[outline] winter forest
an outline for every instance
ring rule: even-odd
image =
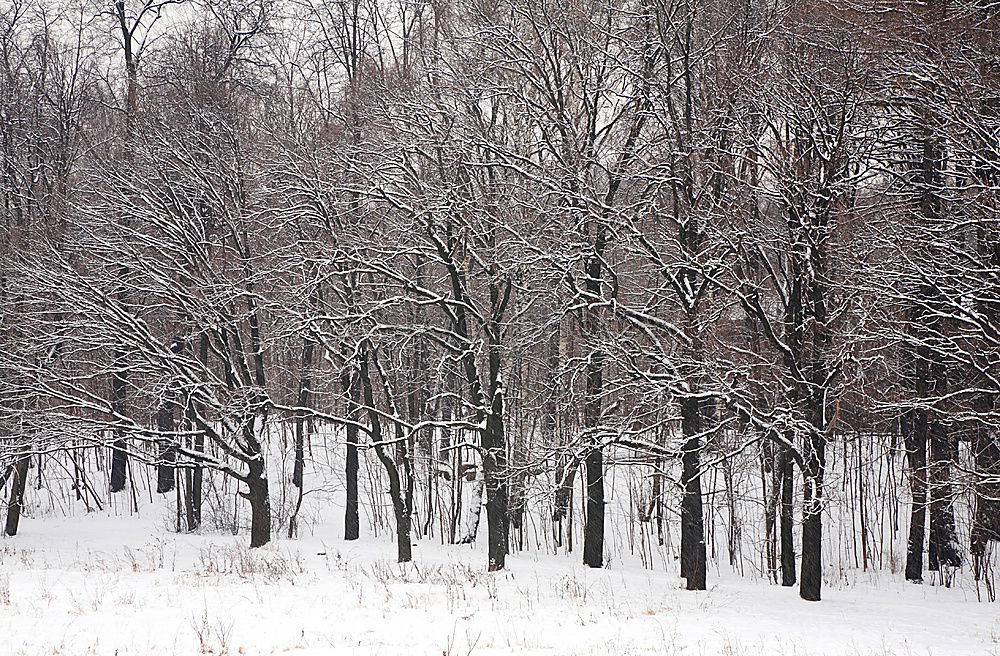
[[[0,0],[0,591],[0,652],[12,654],[380,653],[475,654],[1000,654],[1000,174],[1000,4],[966,0]]]

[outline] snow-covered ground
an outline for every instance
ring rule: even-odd
[[[167,509],[151,505],[132,516],[87,515],[24,521],[18,537],[0,539],[0,656],[107,655],[264,654],[323,655],[356,654],[459,655],[522,654],[619,656],[632,654],[705,655],[931,654],[945,656],[1000,654],[1000,611],[996,604],[978,603],[973,589],[907,585],[896,575],[847,572],[827,585],[822,603],[801,602],[793,590],[734,575],[725,566],[712,570],[708,592],[684,591],[675,575],[618,560],[603,570],[589,570],[573,555],[515,554],[506,573],[486,574],[484,548],[418,542],[414,564],[402,567],[394,563],[394,548],[387,538],[345,543],[334,524],[318,524],[307,538],[277,541],[260,550],[247,550],[245,536],[177,535],[165,529]]]

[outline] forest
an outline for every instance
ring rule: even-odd
[[[477,545],[478,568],[499,574],[531,553],[554,554],[596,570],[629,560],[672,574],[687,591],[711,590],[721,568],[818,602],[842,571],[885,572],[890,579],[939,587],[967,585],[975,601],[995,603],[1000,499],[1000,5],[984,0],[0,0],[0,478],[6,549],[48,517],[113,515],[123,522],[151,504],[163,510],[162,534],[233,534],[254,553],[327,529],[329,541],[376,539],[392,545],[391,561],[420,563],[422,544]]]

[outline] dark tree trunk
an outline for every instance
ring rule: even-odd
[[[907,546],[907,556],[905,568],[905,578],[909,581],[919,583],[923,577],[923,553],[925,534],[927,495],[926,472],[927,438],[927,420],[926,413],[920,410],[912,410],[907,412],[901,423],[908,467],[912,499]]]
[[[346,456],[345,467],[346,489],[345,526],[345,540],[355,540],[359,538],[360,529],[358,485],[359,455],[358,451],[359,437],[358,426],[352,422],[357,420],[357,408],[359,396],[359,392],[356,378],[347,366],[341,374],[342,386],[347,398],[347,417],[352,421],[346,425]]]
[[[506,482],[495,477],[489,474],[486,478],[487,501],[486,506],[488,537],[488,571],[498,571],[505,568],[505,559],[509,549],[508,541],[509,527],[508,491]]]
[[[817,601],[821,600],[822,574],[822,525],[823,483],[825,467],[825,436],[815,428],[808,438],[806,454],[806,466],[803,476],[802,556],[801,563],[800,598],[810,601]]]
[[[583,563],[596,569],[603,566],[605,503],[603,453],[600,448],[595,448],[586,456],[585,465],[587,477],[586,486],[587,493],[586,504],[587,512],[584,529]]]
[[[185,512],[188,531],[193,531],[199,528],[201,523],[202,507],[203,467],[197,464],[187,470],[184,477],[186,490],[185,507]],[[200,454],[204,451],[204,434],[199,432],[189,440],[189,447]],[[196,426],[194,418],[190,417],[189,424],[192,428]]]
[[[398,464],[380,447],[376,447],[376,452],[386,469],[389,480],[389,494],[393,507],[396,526],[397,558],[400,563],[412,561],[412,540],[411,536],[412,516],[412,475],[406,462],[402,463],[403,469],[402,473]]]
[[[491,398],[489,413],[486,418],[482,440],[484,448],[483,463],[484,482],[486,490],[486,504],[488,539],[488,571],[498,571],[504,569],[506,556],[509,552],[509,531],[510,523],[509,502],[510,498],[505,428],[503,424],[504,408],[504,390],[500,382],[499,343],[493,341],[491,345],[489,363]]]
[[[115,427],[114,431],[116,439],[113,443],[110,476],[110,491],[114,494],[125,489],[127,481],[127,462],[126,443],[124,437],[123,430]],[[117,371],[112,374],[111,385],[111,406],[114,413],[119,416],[123,415],[125,410],[126,390],[126,382],[123,372]],[[125,357],[119,352],[115,355],[117,363]]]
[[[313,363],[315,347],[315,341],[307,335],[303,340],[302,351],[302,373],[299,386],[297,403],[300,409],[296,414],[295,429],[294,460],[293,468],[292,483],[301,490],[303,486],[305,447],[308,430],[308,411],[311,401],[311,379],[309,373]]]
[[[591,435],[592,447],[585,460],[586,482],[586,513],[584,529],[583,563],[596,569],[603,566],[604,534],[605,526],[605,499],[603,453],[598,435]],[[601,395],[603,388],[603,372],[602,355],[594,351],[588,361],[586,386],[587,396],[585,411],[585,428],[591,431],[596,430],[601,420]]]
[[[800,395],[808,404],[806,410],[811,429],[805,437],[805,447],[803,473],[803,495],[802,550],[800,584],[800,598],[809,601],[820,601],[822,585],[822,530],[824,498],[824,480],[826,468],[826,439],[836,421],[836,414],[828,421],[826,414],[827,387],[830,379],[826,350],[832,341],[827,325],[826,290],[824,284],[825,250],[821,244],[811,250],[809,261],[813,275],[807,278],[811,337],[807,360],[810,386]],[[822,231],[826,226],[826,208],[821,206],[822,211],[812,213],[819,220],[817,226]]]
[[[27,455],[17,461],[14,467],[5,527],[5,534],[9,536],[16,536],[18,529],[20,516],[22,511],[27,483],[28,470],[30,459]]]
[[[760,453],[761,483],[762,489],[766,494],[764,509],[765,541],[766,565],[769,577],[773,583],[777,583],[779,579],[777,524],[778,508],[780,497],[781,487],[775,445],[771,442],[766,440],[762,443]],[[770,478],[771,488],[766,488]]]
[[[682,430],[685,437],[685,442],[682,454],[682,476],[683,494],[681,506],[681,576],[687,579],[687,590],[706,590],[706,547],[704,537],[703,508],[700,474],[700,434],[702,430],[702,408],[698,398],[684,398],[681,404],[682,418]]]
[[[398,562],[409,562],[412,558],[411,532],[413,479],[409,456],[406,452],[406,441],[402,439],[402,432],[397,425],[396,444],[396,458],[392,457],[385,449],[381,415],[376,410],[369,363],[370,349],[367,343],[362,346],[357,374],[357,380],[367,413],[373,447],[388,476],[390,500],[393,506],[396,529]],[[388,398],[389,392],[387,388],[386,393]]]
[[[120,492],[125,489],[127,481],[127,463],[126,444],[124,440],[119,439],[114,441],[112,448],[112,453],[110,479],[110,492],[115,493]]]
[[[249,502],[251,509],[251,534],[250,547],[255,548],[267,544],[271,538],[271,517],[268,484],[268,480],[264,471],[262,458],[250,463],[249,472],[246,479],[249,491],[245,496]]]
[[[298,393],[297,404],[299,408],[296,412],[294,430],[294,457],[292,477],[292,483],[297,489],[294,509],[289,519],[287,534],[290,540],[296,535],[298,527],[298,516],[304,497],[304,473],[305,447],[309,430],[309,408],[311,401],[311,380],[309,372],[312,365],[315,342],[308,336],[303,339],[302,356],[302,371]]]
[[[928,546],[928,570],[939,571],[942,565],[956,567],[962,565],[962,556],[957,539],[953,506],[952,465],[957,456],[957,440],[940,421],[931,421],[929,430],[930,462],[928,469],[929,473],[929,504],[930,526]]]
[[[175,472],[176,450],[173,443],[173,438],[161,438],[157,466],[157,484],[156,491],[161,494],[173,491],[175,484]],[[173,403],[165,402],[159,409],[157,413],[157,426],[161,435],[169,435],[175,433],[175,425]]]
[[[393,506],[396,529],[397,559],[399,563],[410,562],[412,558],[412,540],[411,536],[412,514],[412,483],[407,480],[407,494],[404,496],[400,470],[396,463],[387,455],[382,447],[376,447],[376,452],[386,469],[389,481],[389,493],[391,502]],[[373,440],[377,438],[373,435]]]
[[[604,355],[595,342],[598,338],[598,319],[594,308],[585,308],[584,325],[591,351],[587,360],[585,392],[584,427],[590,433],[591,449],[585,461],[587,491],[583,557],[584,564],[596,568],[603,567],[605,520],[605,499],[603,454],[600,435],[596,434],[602,420],[603,368]],[[594,251],[586,263],[586,289],[593,303],[602,295],[602,261],[607,232],[602,225],[596,228]]]
[[[132,159],[132,143],[135,138],[134,127],[137,104],[138,89],[136,52],[134,50],[134,32],[135,24],[129,25],[124,1],[115,2],[115,15],[118,20],[122,39],[123,55],[126,72],[126,96],[125,111],[126,127],[124,157]],[[124,415],[126,407],[126,370],[124,366],[125,354],[120,346],[115,349],[113,364],[116,368],[111,375],[110,405],[113,413],[119,417]],[[112,459],[110,477],[110,492],[115,493],[125,490],[127,475],[127,460],[126,447],[123,430],[116,429],[112,452]],[[116,300],[123,305],[127,302],[128,296],[124,286],[128,275],[127,269],[123,266],[119,266],[116,271],[118,287],[115,293]]]
[[[780,445],[778,449],[778,459],[777,466],[780,489],[780,530],[781,585],[787,587],[795,586],[796,580],[796,564],[793,533],[794,523],[794,478],[793,461],[788,446]]]
[[[401,508],[395,508],[397,553],[397,559],[399,563],[409,562],[412,561],[412,542],[411,533],[412,515]]]
[[[352,425],[347,427],[346,480],[345,536],[345,540],[355,540],[359,538],[359,507],[358,484],[359,459],[358,454],[358,428]]]
[[[188,502],[188,529],[192,531],[200,527],[202,520],[202,495],[204,474],[202,466],[196,461],[191,474]],[[199,348],[199,359],[207,369],[209,360],[209,338],[207,334],[203,334],[200,339]],[[199,432],[194,436],[193,445],[194,450],[200,453],[204,452],[205,446],[205,436],[204,432]],[[193,419],[190,423],[193,428],[196,424]]]
[[[189,504],[189,530],[195,530],[199,528],[202,522],[202,496],[204,471],[201,465],[196,464],[193,468]],[[199,434],[195,436],[195,450],[199,452],[204,452],[204,434]]]

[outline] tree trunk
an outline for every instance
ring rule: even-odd
[[[940,421],[930,421],[929,434],[930,455],[929,474],[929,500],[930,532],[928,544],[928,570],[939,571],[942,565],[956,567],[962,565],[962,556],[957,539],[953,506],[952,471],[952,465],[957,456],[957,440]]]
[[[682,430],[686,439],[682,455],[682,476],[683,494],[681,506],[681,576],[687,579],[687,590],[706,590],[706,547],[704,538],[703,505],[700,477],[700,435],[702,428],[701,404],[699,399],[690,397],[682,400]]]
[[[304,472],[305,445],[308,421],[307,411],[303,409],[297,412],[295,420],[294,453],[294,458],[292,478],[292,484],[301,490],[303,486]],[[300,382],[298,397],[298,404],[300,408],[306,408],[310,402],[310,392],[311,380],[304,374]],[[307,340],[303,347],[303,367],[311,366],[313,343]]]
[[[202,522],[202,497],[204,470],[201,465],[197,464],[193,467],[190,500],[190,517],[189,530],[195,530],[199,528]],[[199,452],[204,452],[204,434],[199,434],[195,436],[195,449]]]
[[[346,462],[345,466],[346,484],[345,531],[345,540],[357,540],[359,536],[360,521],[359,523],[359,515],[358,476],[359,467],[358,444],[358,427],[353,425],[349,425],[346,429]]]
[[[248,475],[246,480],[249,490],[246,496],[250,504],[251,510],[251,536],[250,547],[255,548],[267,544],[271,538],[271,517],[268,484],[268,480],[264,471],[262,458],[251,462]]]
[[[110,476],[110,492],[116,493],[125,489],[127,481],[127,463],[126,444],[123,430],[119,428],[114,428],[115,439],[112,446],[112,454]],[[121,416],[125,410],[126,386],[124,373],[117,371],[112,374],[111,387],[111,407],[114,414]],[[117,363],[125,356],[120,352],[115,353],[115,362]]]
[[[487,500],[486,505],[488,540],[488,571],[498,571],[505,568],[505,558],[509,549],[508,541],[509,527],[509,495],[507,482],[494,471],[486,474],[486,484]]]
[[[16,536],[18,529],[19,521],[23,506],[30,459],[27,455],[17,460],[14,468],[4,534],[8,536]]]
[[[794,524],[794,479],[793,460],[790,453],[790,446],[780,445],[778,451],[778,460],[777,467],[780,490],[780,527],[781,586],[789,587],[794,586],[796,582],[796,567],[793,532]],[[789,440],[792,435],[787,435]]]
[[[345,462],[346,494],[345,517],[345,540],[349,541],[358,539],[360,532],[358,482],[359,460],[358,446],[359,442],[359,429],[353,422],[358,420],[357,413],[359,397],[358,381],[349,366],[345,366],[341,373],[341,385],[347,399],[347,418],[352,421],[346,425],[346,457]]]
[[[813,408],[814,413],[820,413],[818,420],[813,422],[815,426],[807,439],[806,468],[803,474],[803,498],[802,551],[800,589],[800,598],[810,601],[817,601],[821,600],[822,574],[822,530],[823,482],[825,467],[825,436],[818,430],[822,423],[822,407]]]
[[[488,540],[488,571],[498,571],[504,569],[506,556],[509,552],[509,491],[508,464],[503,418],[504,405],[503,398],[503,388],[499,382],[499,361],[495,352],[491,353],[490,372],[492,395],[490,412],[486,419],[483,441],[485,448],[483,456],[483,472],[485,481]]]
[[[587,478],[586,485],[587,495],[586,504],[587,512],[584,531],[583,563],[593,568],[603,567],[604,531],[605,507],[605,495],[603,475],[603,451],[599,448],[595,448],[587,455],[585,463]]]
[[[584,326],[587,338],[592,342],[589,346],[591,351],[586,364],[586,382],[585,386],[584,427],[590,433],[591,451],[587,454],[585,463],[587,491],[583,557],[584,564],[596,568],[603,567],[603,558],[605,525],[605,497],[603,455],[600,436],[596,432],[602,421],[603,370],[604,355],[594,342],[598,336],[598,320],[595,309],[589,307],[584,310]],[[593,303],[602,295],[602,260],[606,238],[605,228],[597,224],[593,254],[588,259],[586,265],[586,289]]]
[[[370,435],[376,454],[386,471],[389,481],[389,495],[394,511],[396,527],[398,562],[409,562],[412,558],[412,547],[410,534],[412,519],[412,498],[413,480],[409,457],[406,451],[406,444],[399,426],[397,426],[395,459],[387,453],[383,443],[382,417],[376,410],[369,361],[370,353],[369,346],[366,342],[362,347],[358,367],[358,381],[370,425]],[[386,397],[391,398],[387,388]],[[403,482],[406,486],[404,496]],[[403,475],[399,472],[403,467]]]
[[[586,511],[584,534],[583,563],[596,569],[603,566],[604,534],[605,528],[605,499],[603,453],[597,436],[591,435],[592,447],[585,460],[586,482]],[[601,395],[603,388],[603,360],[601,354],[594,352],[588,361],[586,386],[587,396],[585,411],[585,427],[592,431],[597,429],[601,420]]]
[[[902,420],[901,425],[907,460],[912,498],[907,546],[907,555],[905,569],[905,580],[917,583],[922,582],[923,558],[926,518],[927,490],[926,476],[927,422],[926,413],[920,410],[909,410]]]
[[[175,469],[176,451],[172,442],[173,438],[159,439],[159,452],[157,466],[157,484],[156,491],[161,494],[173,491],[175,484]],[[159,409],[157,413],[157,426],[160,433],[168,435],[174,433],[175,427],[173,404],[167,400]]]
[[[399,563],[409,562],[412,561],[412,547],[411,530],[412,518],[410,514],[400,507],[396,507],[395,510],[397,545],[397,558]]]
[[[190,477],[187,513],[189,531],[193,531],[199,528],[202,522],[202,511],[203,467],[195,461]],[[209,338],[206,333],[200,336],[199,351],[199,358],[204,367],[208,368],[209,362]],[[199,431],[193,438],[193,447],[196,452],[201,453],[205,451],[205,434]],[[195,428],[196,424],[192,416],[190,420],[190,426]],[[196,412],[192,406],[191,413]]]
[[[296,488],[296,499],[294,509],[289,519],[288,531],[287,536],[291,539],[297,534],[298,522],[298,516],[304,497],[304,470],[305,448],[309,427],[309,413],[307,409],[311,402],[311,380],[309,374],[312,363],[315,344],[308,336],[303,339],[302,356],[302,373],[299,386],[297,404],[299,408],[296,413],[294,428],[294,457],[292,477],[292,483]]]

